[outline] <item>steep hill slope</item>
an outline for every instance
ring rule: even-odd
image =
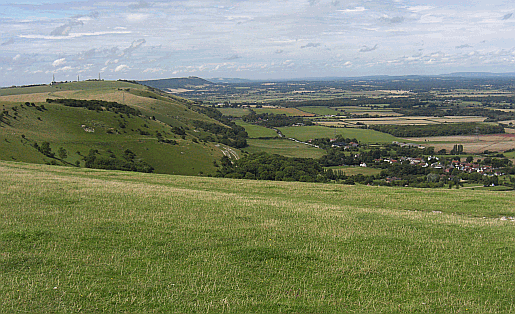
[[[85,158],[91,150],[98,150],[97,156],[122,160],[127,149],[135,154],[135,159],[151,165],[155,172],[162,173],[194,175],[215,173],[215,162],[224,156],[225,146],[217,143],[218,135],[206,128],[197,127],[218,125],[222,130],[230,128],[202,113],[202,109],[184,99],[159,94],[144,86],[128,82],[91,81],[58,84],[54,86],[42,86],[0,89],[0,107],[2,111],[0,125],[0,159],[22,161],[37,163],[53,163],[75,165],[85,166]],[[118,110],[108,110],[103,107],[98,110],[89,110],[84,107],[72,107],[56,102],[48,102],[47,99],[99,100],[118,103],[138,111],[138,114],[128,114]],[[35,148],[40,146],[44,142],[48,142],[51,150],[55,155],[43,154]],[[67,153],[63,159],[56,153],[62,147]]]

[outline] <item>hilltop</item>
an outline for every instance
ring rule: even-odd
[[[217,162],[225,154],[235,157],[239,152],[220,143],[230,144],[236,141],[233,128],[223,123],[216,114],[185,99],[165,94],[157,90],[133,82],[123,81],[83,81],[24,87],[0,89],[0,107],[2,111],[0,122],[0,158],[5,160],[85,166],[87,157],[93,150],[98,162],[110,164],[146,163],[158,173],[183,174],[187,175],[212,174],[216,171]],[[50,151],[37,150],[45,142],[49,144]],[[104,101],[97,107],[93,106],[94,101]],[[109,103],[114,103],[116,107],[107,108]],[[66,151],[66,154],[58,154],[59,150]],[[64,98],[72,101],[64,104]]]

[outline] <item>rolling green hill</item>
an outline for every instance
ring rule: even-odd
[[[429,190],[206,178],[50,166],[1,161],[0,171],[0,312],[7,313],[347,313],[514,313],[515,247],[513,193],[472,190]]]
[[[224,155],[225,146],[216,143],[217,135],[196,126],[200,123],[228,128],[219,122],[202,113],[202,109],[185,99],[164,94],[144,86],[124,81],[87,81],[44,86],[0,89],[0,109],[2,113],[0,124],[0,159],[5,160],[73,165],[85,166],[84,157],[92,150],[97,150],[99,157],[122,159],[125,151],[129,150],[136,155],[136,160],[142,161],[152,166],[157,173],[181,174],[187,175],[212,174],[216,171],[215,163]],[[85,108],[66,106],[60,103],[48,103],[46,99],[101,100],[126,105],[141,113],[137,115],[126,114],[110,110],[89,110]],[[51,151],[56,155],[52,158],[39,152],[34,146],[48,141]],[[62,147],[67,153],[65,158],[59,158],[56,153]]]

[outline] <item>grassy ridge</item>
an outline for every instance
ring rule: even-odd
[[[0,162],[0,291],[0,312],[51,312],[204,313],[208,312],[255,313],[444,312],[499,313],[513,312],[515,245],[513,222],[499,220],[500,216],[515,216],[513,193],[463,190],[425,190],[276,182],[267,182],[143,174]]]
[[[0,159],[38,163],[57,162],[39,153],[33,147],[34,143],[49,142],[54,153],[61,146],[69,152],[66,159],[57,163],[75,164],[78,160],[84,166],[83,157],[91,149],[96,149],[105,154],[108,149],[119,157],[127,148],[135,153],[138,157],[151,164],[157,173],[182,174],[186,175],[213,174],[216,169],[213,163],[223,156],[220,148],[216,147],[214,143],[201,143],[196,138],[205,135],[203,131],[198,131],[189,123],[194,120],[200,120],[212,123],[219,123],[212,119],[191,109],[189,101],[177,98],[171,99],[148,90],[146,87],[126,82],[95,81],[60,84],[56,86],[43,86],[0,89],[0,109],[10,113],[0,123]],[[46,98],[59,98],[112,101],[130,106],[141,111],[145,117],[130,116],[106,111],[97,111],[70,107],[55,103],[46,103]],[[178,145],[158,143],[155,132],[160,132],[165,139],[174,139]],[[182,127],[187,130],[184,138],[173,133],[171,127]],[[36,107],[22,105],[26,102],[34,102],[38,107],[44,105],[46,110],[37,110]]]

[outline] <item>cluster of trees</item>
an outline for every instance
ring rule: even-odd
[[[256,114],[255,112],[251,112],[251,113],[242,117],[242,120],[246,122],[259,125],[270,128],[275,127],[280,127],[289,126],[297,124],[308,125],[314,124],[311,121],[303,119],[302,117],[297,117],[287,116],[283,114],[272,114],[266,113]]]
[[[462,135],[487,134],[491,134],[504,133],[504,127],[499,125],[495,125],[476,123],[450,123],[448,124],[422,125],[372,125],[368,128],[378,131],[390,134],[399,137],[418,137],[439,136]]]
[[[216,176],[230,178],[266,180],[287,181],[318,182],[326,182],[331,179],[338,179],[339,173],[329,170],[325,170],[317,160],[306,158],[294,158],[282,156],[275,154],[273,155],[265,153],[249,154],[234,162],[222,161],[222,167],[217,172]]]
[[[330,138],[324,138],[312,139],[311,144],[319,146],[322,149],[327,150],[331,148],[334,142],[335,143],[344,143],[348,144],[352,142],[354,143],[358,143],[358,140],[355,138],[345,138],[341,135],[337,135],[337,137],[332,142]]]
[[[224,125],[217,124],[199,120],[190,121],[194,126],[212,134],[204,137],[203,139],[208,141],[221,143],[232,147],[239,148],[243,148],[247,146],[247,141],[248,135],[244,128],[233,123],[231,127]]]
[[[488,109],[486,108],[469,108],[471,107],[462,108],[458,106],[445,106],[441,108],[434,104],[424,104],[422,105],[396,108],[392,111],[408,116],[433,116],[437,117],[452,116],[476,116],[487,117],[487,122],[510,120],[515,119],[515,112]]]
[[[112,170],[119,170],[141,172],[149,173],[153,172],[154,168],[150,165],[144,161],[137,159],[136,154],[128,149],[124,151],[123,155],[119,158],[108,150],[109,156],[101,156],[98,150],[91,149],[88,154],[89,155],[84,156],[85,166],[86,168],[90,168]]]
[[[36,142],[33,143],[34,148],[44,155],[51,158],[56,158],[56,154],[53,152],[49,142],[45,141],[40,145]],[[68,153],[66,149],[60,146],[57,152],[57,156],[62,160],[66,159],[68,157]],[[25,138],[25,135],[22,135],[22,138]]]
[[[224,125],[198,120],[191,121],[194,126],[212,134],[203,138],[204,140],[221,143],[236,148],[243,148],[247,146],[247,141],[248,135],[244,127],[238,125],[229,118],[225,116],[218,110],[212,107],[206,107],[194,106],[192,109],[222,123]]]
[[[46,102],[49,103],[59,103],[64,105],[64,106],[85,108],[89,110],[100,111],[111,111],[115,113],[121,113],[129,115],[133,115],[137,116],[141,115],[141,111],[133,108],[126,105],[115,102],[111,102],[99,100],[88,100],[66,99],[47,99]]]
[[[158,142],[163,143],[171,144],[172,145],[176,145],[178,144],[177,141],[164,138],[164,136],[158,131],[156,131],[156,137],[158,141]]]

